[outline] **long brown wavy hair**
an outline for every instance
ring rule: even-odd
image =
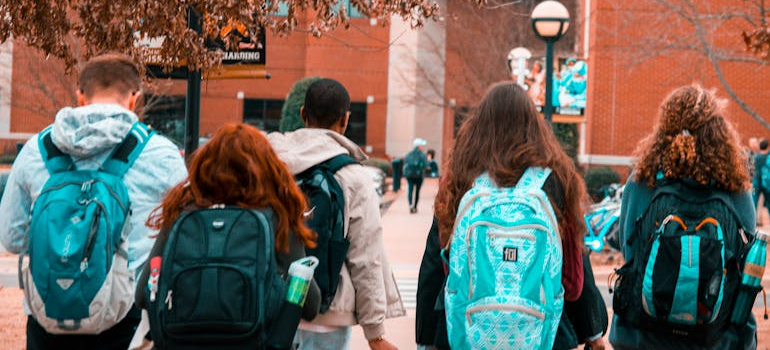
[[[173,187],[166,196],[161,205],[152,212],[146,223],[151,228],[163,230],[168,229],[185,209],[192,206],[202,208],[217,204],[222,204],[250,208],[271,208],[275,214],[276,226],[275,238],[277,250],[288,251],[289,232],[293,232],[303,241],[306,246],[313,247],[316,234],[306,227],[303,221],[303,213],[306,207],[305,199],[285,165],[278,157],[267,140],[258,129],[244,124],[226,124],[219,129],[208,142],[195,153],[190,161],[188,179]]]
[[[563,240],[573,240],[575,246],[582,246],[582,233],[586,231],[583,217],[587,196],[582,177],[578,174],[572,161],[563,151],[551,128],[538,113],[534,104],[524,90],[515,83],[503,82],[492,86],[473,114],[462,124],[445,168],[434,215],[438,217],[441,242],[445,246],[451,236],[460,200],[471,187],[475,179],[486,170],[498,186],[513,187],[529,166],[550,167],[563,191],[564,207],[562,212],[554,205]]]
[[[641,142],[637,151],[638,159],[635,180],[640,183],[646,182],[648,187],[653,187],[658,172],[662,171],[665,177],[671,179],[691,179],[700,184],[731,192],[749,190],[751,182],[749,174],[747,156],[742,152],[738,135],[733,125],[724,116],[724,102],[716,97],[714,92],[705,89],[697,84],[678,88],[671,92],[661,105],[659,119],[652,133]]]

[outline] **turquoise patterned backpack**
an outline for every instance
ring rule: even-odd
[[[474,185],[461,200],[450,245],[449,272],[445,293],[447,324],[451,349],[552,349],[564,302],[564,290],[561,284],[562,251],[556,218],[551,205],[542,187],[552,170],[532,167],[527,169],[515,188],[498,188],[486,172],[476,179]]]

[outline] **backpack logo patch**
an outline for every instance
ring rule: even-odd
[[[503,261],[512,262],[516,262],[518,257],[518,248],[512,247],[505,247],[503,250]]]
[[[74,282],[74,279],[57,279],[56,282],[61,288],[62,290],[66,290],[70,288]]]

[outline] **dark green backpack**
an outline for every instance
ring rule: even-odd
[[[321,292],[321,303],[320,312],[326,312],[334,298],[339,282],[340,272],[345,260],[350,243],[344,235],[344,215],[345,201],[342,189],[334,177],[335,173],[343,167],[357,162],[347,154],[341,154],[310,168],[295,176],[298,185],[305,195],[308,203],[309,211],[308,227],[318,234],[315,248],[306,250],[307,256],[314,256],[319,259],[319,263],[315,270],[314,278]]]
[[[152,298],[147,290],[147,305],[153,341],[158,349],[266,349],[271,327],[276,321],[286,294],[286,282],[277,269],[272,214],[269,210],[264,211],[222,206],[185,212],[179,217],[170,230],[162,255],[157,294]]]
[[[666,181],[657,186],[647,209],[636,221],[635,228],[627,242],[634,250],[634,256],[617,273],[619,277],[614,287],[613,308],[616,314],[629,324],[639,328],[709,347],[720,339],[729,325],[731,312],[740,287],[742,266],[751,236],[746,233],[727,193],[683,181]]]

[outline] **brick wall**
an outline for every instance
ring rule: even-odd
[[[367,144],[372,146],[374,156],[385,156],[385,141],[389,29],[381,25],[371,26],[368,19],[351,19],[351,29],[339,29],[321,38],[316,38],[297,32],[286,38],[278,38],[267,34],[267,72],[271,75],[271,79],[212,80],[203,82],[201,101],[201,134],[208,134],[224,123],[242,121],[243,101],[237,100],[237,93],[242,90],[245,98],[272,99],[284,99],[293,83],[305,76],[315,75],[339,80],[349,90],[352,102],[364,102],[370,94],[376,100],[367,107]],[[15,104],[11,112],[11,132],[36,132],[52,122],[55,111],[64,106],[72,104],[66,98],[46,99],[40,97],[50,90],[55,94],[65,96],[75,87],[73,79],[62,81],[63,71],[61,64],[52,59],[47,61],[40,54],[18,44],[14,51],[13,98],[28,101],[46,101],[45,109],[31,110]],[[153,92],[175,95],[185,95],[186,81],[162,81],[159,88]],[[307,26],[304,21],[298,27]],[[41,78],[39,72],[46,72]]]
[[[680,50],[667,51],[659,44],[665,41],[673,45],[691,45],[698,49],[698,39],[693,27],[670,10],[653,5],[653,1],[631,0],[622,2],[623,6],[612,0],[592,0],[589,61],[586,153],[598,155],[631,156],[640,140],[650,133],[658,116],[659,105],[670,91],[677,87],[695,82],[716,90],[719,97],[728,98],[725,88],[720,84],[712,64],[702,54]],[[770,120],[770,65],[761,66],[756,64],[722,62],[721,67],[727,80],[738,95],[761,115]],[[705,40],[714,42],[721,52],[735,51],[734,56],[752,58],[744,55],[740,32],[748,27],[742,20],[730,20],[713,29],[709,27],[703,31]],[[733,101],[729,101],[727,115],[737,126],[743,142],[753,136],[770,137],[770,132],[753,119]],[[699,12],[729,13],[733,7],[744,10],[750,6],[740,0],[711,0],[708,5],[697,2]],[[666,0],[678,4],[680,0]]]

